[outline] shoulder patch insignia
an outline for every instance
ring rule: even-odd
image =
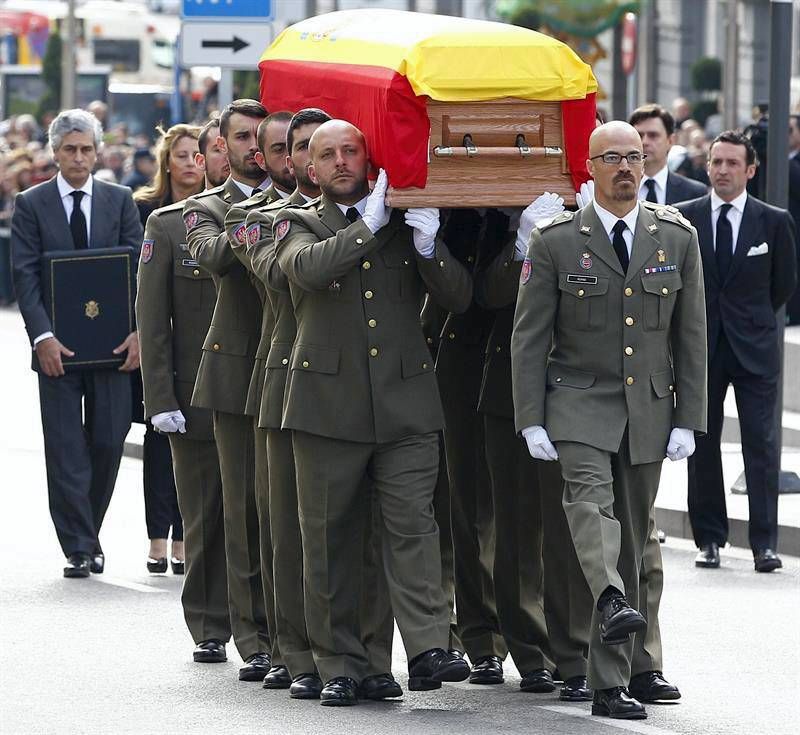
[[[275,239],[277,243],[284,238],[289,231],[290,227],[290,222],[287,220],[281,220],[277,225],[275,231]]]
[[[244,221],[236,226],[233,230],[231,234],[231,238],[237,243],[241,245],[246,245],[246,226]]]
[[[532,262],[530,258],[526,257],[523,262],[520,277],[520,284],[523,285],[527,284],[531,277],[532,273]]]
[[[252,223],[247,229],[246,238],[249,245],[255,245],[260,238],[261,227],[260,223]]]
[[[145,239],[142,244],[141,253],[141,261],[144,265],[152,259],[154,247],[154,239]]]
[[[184,222],[187,232],[194,228],[198,221],[198,213],[195,211],[191,211],[184,215]]]

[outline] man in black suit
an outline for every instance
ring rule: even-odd
[[[709,151],[708,172],[713,187],[710,194],[679,205],[680,212],[696,227],[702,256],[706,296],[708,340],[708,434],[697,439],[697,452],[689,459],[688,506],[695,542],[700,550],[695,562],[698,567],[719,567],[719,547],[727,542],[728,525],[720,448],[724,399],[729,384],[733,384],[738,410],[749,503],[749,534],[756,572],[770,572],[783,566],[777,554],[777,524],[779,451],[775,420],[778,385],[781,373],[776,311],[785,304],[797,283],[794,226],[788,211],[765,204],[747,193],[746,186],[757,170],[756,152],[748,138],[735,131],[725,131],[715,138]]]
[[[49,141],[60,173],[48,181],[31,188],[16,197],[11,236],[15,285],[20,309],[35,354],[32,367],[38,372],[50,509],[59,541],[68,560],[64,577],[86,577],[103,571],[105,559],[97,537],[114,488],[124,443],[131,421],[130,372],[139,366],[139,346],[136,332],[132,332],[114,351],[126,357],[119,370],[106,369],[65,373],[61,357],[75,354],[55,335],[42,297],[40,260],[45,251],[120,246],[141,247],[142,229],[130,189],[95,179],[92,175],[103,130],[95,117],[80,109],[61,111],[49,128]]]
[[[789,139],[789,211],[795,221],[795,235],[800,234],[800,114],[790,114]],[[787,305],[788,324],[793,325],[800,325],[800,288],[796,288]],[[800,270],[800,247],[798,247],[798,270]]]
[[[705,195],[708,189],[701,183],[669,170],[667,163],[668,154],[675,141],[675,123],[672,114],[664,108],[654,103],[638,107],[630,116],[629,123],[639,132],[646,157],[644,164],[644,173],[640,185],[638,199],[660,204],[673,204]]]

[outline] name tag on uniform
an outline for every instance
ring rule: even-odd
[[[182,261],[182,265],[186,267],[198,267],[199,265],[198,261],[195,259],[183,259]]]
[[[659,266],[647,268],[644,269],[644,274],[654,274],[668,272],[677,271],[677,265],[666,265],[664,266]]]
[[[567,283],[572,283],[584,285],[596,285],[598,282],[598,276],[593,276],[577,274],[567,274],[566,279]]]

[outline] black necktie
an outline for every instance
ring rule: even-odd
[[[731,224],[727,217],[728,212],[732,206],[731,204],[723,204],[720,209],[716,227],[715,256],[718,270],[721,280],[724,281],[728,273],[732,261],[733,253],[733,236]]]
[[[613,229],[613,238],[612,242],[613,246],[624,272],[627,273],[629,262],[629,258],[627,246],[623,237],[623,233],[627,227],[626,223],[622,220],[618,220]]]
[[[655,187],[655,183],[656,183],[654,179],[647,179],[644,183],[648,190],[646,197],[646,201],[654,203],[658,203]]]
[[[357,220],[361,219],[361,215],[355,207],[351,207],[346,210],[345,215],[348,220],[352,223],[356,222]]]
[[[85,217],[81,209],[81,201],[84,195],[83,191],[76,190],[70,193],[73,199],[73,207],[69,222],[73,241],[76,249],[88,249],[87,226]]]

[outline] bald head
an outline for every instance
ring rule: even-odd
[[[592,133],[589,140],[589,157],[587,167],[595,182],[595,197],[598,205],[622,217],[635,206],[640,182],[643,174],[642,144],[640,135],[634,127],[624,121],[613,121],[599,126]],[[624,157],[633,155],[640,160],[632,164]],[[621,158],[618,163],[612,161],[614,157]],[[611,158],[612,162],[608,162],[606,158]]]
[[[360,130],[345,120],[330,120],[319,126],[312,135],[309,142],[310,158],[311,162],[308,171],[313,182],[318,185],[323,193],[337,203],[348,206],[354,204],[368,194],[367,173],[367,152],[365,139]]]

